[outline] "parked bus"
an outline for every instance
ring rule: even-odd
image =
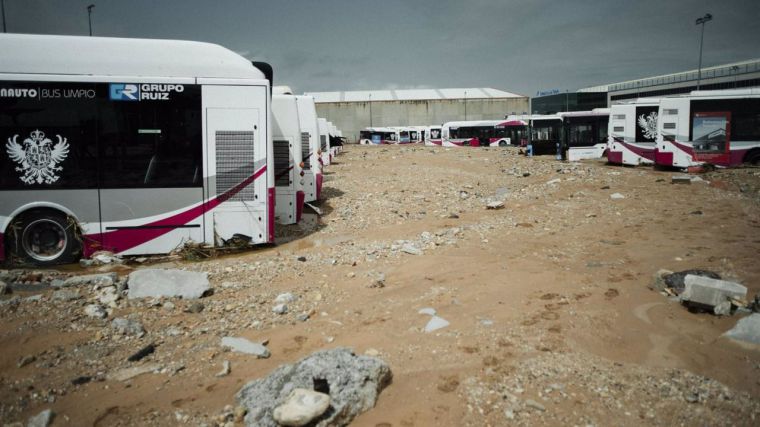
[[[360,131],[360,139],[359,143],[363,145],[368,145],[372,144],[376,145],[385,144],[395,144],[398,140],[398,131],[395,129],[387,127],[369,127]]]
[[[126,255],[167,253],[191,241],[219,247],[230,242],[265,243],[274,241],[274,181],[270,127],[270,89],[271,67],[263,63],[256,67],[238,54],[217,45],[196,42],[114,38],[1,34],[0,39],[0,134],[5,148],[0,154],[0,257],[40,265],[67,263],[102,249]]]
[[[318,124],[320,135],[320,148],[322,152],[321,159],[323,167],[329,165],[331,160],[330,155],[330,138],[329,127],[326,119],[322,118],[318,118]]]
[[[523,119],[510,117],[495,126],[502,131],[502,139],[498,143],[499,146],[520,146],[527,143],[529,127],[529,121]],[[491,145],[494,146],[493,142]]]
[[[481,120],[479,121],[457,121],[444,123],[442,127],[442,145],[447,147],[460,146],[469,146],[473,147],[482,146],[506,146],[510,145],[509,133],[505,127],[498,127],[506,121],[502,120]]]
[[[272,114],[272,135],[274,175],[276,194],[275,218],[281,225],[296,224],[301,218],[305,196],[304,187],[305,181],[302,166],[302,129],[300,125],[296,98],[292,95],[273,95],[271,108]]]
[[[688,95],[662,98],[659,107],[658,138],[654,161],[658,165],[685,168],[706,163],[721,166],[735,166],[743,163],[760,164],[760,89],[740,89],[742,90],[695,91]]]
[[[609,163],[614,164],[635,165],[654,164],[657,130],[657,124],[659,104],[660,99],[652,98],[643,98],[614,105],[610,108],[610,118],[608,128],[608,149],[607,158]]]
[[[319,160],[321,153],[319,142],[319,137],[317,115],[313,96],[297,95],[296,99],[302,135],[302,157],[304,176],[304,182],[305,202],[312,202],[318,200],[320,196],[323,179],[322,172],[322,166]]]
[[[441,132],[441,126],[428,126],[425,130],[425,134],[424,138],[425,144],[430,146],[434,145],[438,145],[438,146],[442,145]]]
[[[600,158],[606,155],[608,135],[609,108],[599,108],[589,111],[564,112],[557,114],[563,119],[563,129],[562,158],[571,161],[586,159]]]

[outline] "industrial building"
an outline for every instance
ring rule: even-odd
[[[343,130],[343,134],[351,142],[358,141],[360,130],[366,127],[439,125],[447,121],[499,119],[503,118],[508,114],[523,114],[529,112],[530,97],[490,88],[454,88],[449,89],[378,90],[368,91],[324,92],[310,92],[305,95],[314,96],[318,115],[327,118],[338,128]]]

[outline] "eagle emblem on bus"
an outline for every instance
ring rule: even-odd
[[[657,112],[651,112],[647,117],[643,114],[638,117],[638,123],[641,128],[643,136],[648,139],[652,140],[656,139],[657,133],[657,123],[658,117]]]
[[[26,184],[52,184],[59,179],[58,173],[64,168],[57,165],[65,160],[69,152],[69,145],[66,138],[56,135],[58,142],[53,145],[53,141],[45,136],[44,132],[37,130],[31,132],[30,137],[25,139],[20,145],[17,141],[19,135],[15,135],[6,142],[6,149],[10,159],[21,165],[14,170],[25,173],[19,178]]]

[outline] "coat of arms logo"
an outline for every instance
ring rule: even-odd
[[[641,128],[644,137],[648,139],[652,140],[656,139],[657,133],[657,121],[658,117],[657,112],[651,112],[647,117],[643,114],[638,117],[638,123]]]
[[[7,140],[6,149],[10,159],[21,165],[14,170],[25,173],[19,178],[26,184],[52,184],[59,179],[58,173],[64,168],[56,165],[66,159],[69,152],[69,145],[66,138],[56,135],[58,142],[53,145],[53,141],[45,136],[44,132],[36,130],[31,133],[29,138],[24,139],[22,145],[17,142],[18,134]]]

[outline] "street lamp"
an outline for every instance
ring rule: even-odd
[[[701,78],[702,55],[704,32],[704,28],[706,23],[712,20],[712,16],[709,12],[703,16],[703,17],[696,19],[696,25],[702,25],[701,31],[700,48],[698,74],[697,90],[700,90]]]
[[[89,29],[89,36],[92,36],[92,23],[91,19],[92,9],[96,6],[93,4],[89,4],[91,5],[87,6],[88,17]]]
[[[466,122],[467,118],[467,92],[465,89],[464,94],[464,119]]]
[[[370,127],[373,127],[372,120],[372,107],[371,92],[369,95],[369,101],[370,119]]]

